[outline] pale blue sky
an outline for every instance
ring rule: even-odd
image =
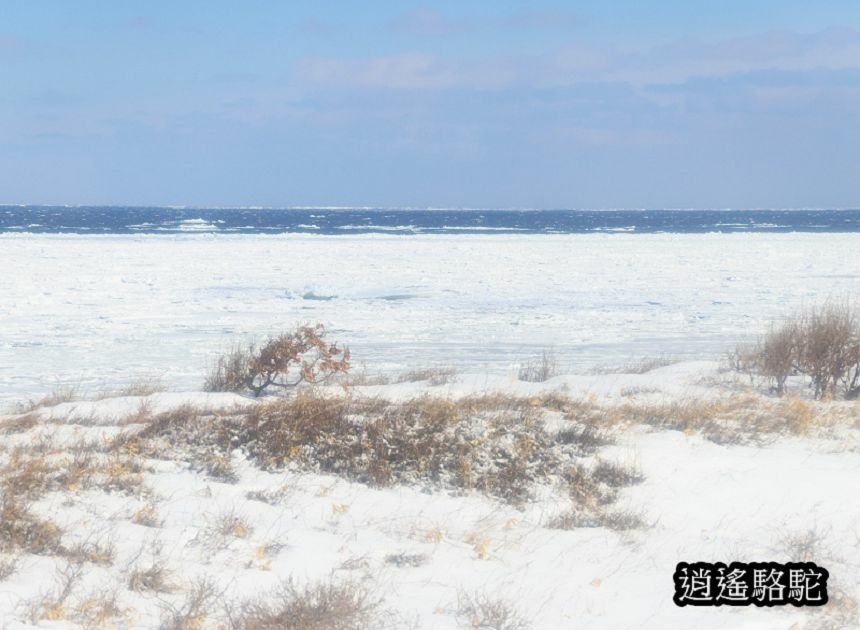
[[[135,2],[0,1],[0,203],[251,205],[330,205],[536,207],[860,207],[860,3],[853,1],[706,1],[523,2],[503,1],[389,2],[217,1]]]

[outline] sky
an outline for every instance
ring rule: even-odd
[[[855,0],[704,0],[522,1],[243,1],[198,0],[133,2],[0,0],[0,203],[234,206],[305,206],[600,208],[860,207],[860,4]]]

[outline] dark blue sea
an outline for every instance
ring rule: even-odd
[[[198,232],[246,234],[307,233],[331,235],[367,233],[421,234],[496,233],[529,234],[557,234],[603,232],[660,233],[757,232],[860,232],[860,210],[664,210],[506,210],[327,208],[289,208],[285,209],[135,207],[109,206],[90,207],[44,206],[0,206],[0,233],[153,234]]]

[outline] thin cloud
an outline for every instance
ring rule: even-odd
[[[462,79],[454,67],[430,55],[418,54],[403,54],[403,55],[379,57],[359,61],[333,58],[306,58],[298,64],[298,75],[301,79],[314,83],[332,86],[398,89],[443,89],[453,87],[461,83]]]
[[[420,8],[400,15],[389,22],[388,27],[391,31],[405,34],[429,36],[440,36],[449,35],[460,32],[466,29],[466,23],[449,17],[441,13],[424,8]]]
[[[572,11],[565,9],[549,9],[545,10],[531,10],[513,15],[508,19],[508,23],[512,26],[525,28],[535,30],[559,30],[568,31],[577,28],[581,25],[582,21],[579,15]]]

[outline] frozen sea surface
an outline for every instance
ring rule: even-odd
[[[177,234],[113,235],[0,234],[0,402],[40,395],[59,385],[73,384],[90,391],[145,377],[159,377],[176,389],[197,389],[216,352],[237,340],[260,338],[303,322],[324,322],[334,338],[350,344],[356,364],[383,370],[430,365],[452,366],[461,370],[506,373],[543,348],[554,347],[565,372],[581,372],[599,364],[622,363],[639,356],[713,357],[766,328],[769,321],[803,305],[856,293],[860,285],[860,237],[857,233],[611,234],[548,234],[323,235],[303,234],[251,235],[192,233]]]

